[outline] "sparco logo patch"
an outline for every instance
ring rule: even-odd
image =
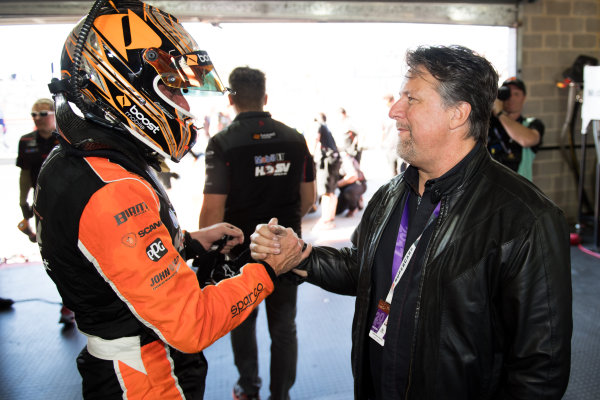
[[[142,113],[137,109],[136,105],[132,105],[129,109],[125,114],[129,118],[139,127],[143,130],[148,129],[155,134],[161,129],[157,125],[153,123]]]
[[[262,283],[258,283],[254,290],[247,295],[231,307],[231,313],[233,318],[241,314],[245,310],[250,307],[257,302],[260,295],[264,289]]]
[[[255,177],[266,176],[284,176],[288,174],[290,167],[291,163],[285,160],[285,153],[277,153],[268,155],[260,156],[254,156],[255,168]]]
[[[142,230],[138,231],[138,234],[140,238],[141,238],[148,234],[159,227],[162,226],[162,221],[158,221],[146,227]]]
[[[120,225],[127,221],[130,218],[144,213],[148,211],[149,209],[145,202],[143,202],[130,207],[123,211],[113,216],[119,226]]]
[[[152,277],[150,281],[150,286],[155,290],[164,284],[174,276],[177,274],[181,264],[180,260],[180,256],[176,256],[172,263],[165,269]]]
[[[159,261],[168,251],[160,238],[155,239],[146,249],[146,253],[149,259],[155,262]]]

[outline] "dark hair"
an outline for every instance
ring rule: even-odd
[[[408,51],[406,57],[407,63],[410,69],[410,73],[419,73],[418,68],[423,66],[438,82],[437,90],[446,106],[452,106],[464,101],[471,105],[471,112],[469,116],[470,131],[468,135],[482,143],[486,144],[492,107],[498,91],[498,75],[494,68],[488,60],[467,48],[455,45],[453,46],[422,46],[413,51]]]
[[[229,76],[229,84],[231,88],[235,93],[232,97],[234,103],[239,107],[243,109],[262,109],[264,98],[266,91],[266,79],[265,75],[262,71],[245,66],[246,67],[238,67],[233,70]]]

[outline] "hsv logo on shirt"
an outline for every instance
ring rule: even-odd
[[[288,174],[291,164],[291,162],[285,160],[285,153],[274,153],[274,154],[254,156],[255,170],[255,177],[268,176],[285,176]]]

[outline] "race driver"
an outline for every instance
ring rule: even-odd
[[[75,312],[77,327],[89,340],[77,359],[84,399],[202,399],[207,365],[200,351],[240,324],[264,298],[273,291],[277,275],[286,272],[302,254],[301,247],[283,238],[281,248],[294,247],[294,256],[290,258],[273,257],[264,263],[251,263],[244,266],[240,275],[201,290],[195,274],[186,263],[187,259],[203,255],[216,240],[226,237],[224,252],[243,241],[243,233],[229,224],[217,224],[195,232],[182,232],[173,208],[154,171],[163,157],[178,162],[193,145],[196,133],[186,96],[199,91],[222,94],[226,91],[219,79],[206,52],[199,50],[196,43],[174,17],[139,1],[109,1],[97,0],[88,16],[75,27],[66,41],[61,60],[62,79],[49,84],[54,96],[60,144],[48,157],[38,177],[34,206],[37,226],[37,239],[46,270],[55,283],[65,305]]]

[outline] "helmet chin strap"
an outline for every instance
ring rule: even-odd
[[[124,128],[136,139],[142,143],[150,149],[158,154],[163,158],[167,159],[171,159],[174,161],[178,162],[178,160],[174,160],[172,156],[166,153],[160,148],[152,143],[146,138],[142,135],[141,135],[136,131],[123,123]]]
[[[175,102],[162,92],[158,86],[158,82],[162,80],[158,74],[153,81],[153,86],[154,90],[158,96],[168,104],[187,117],[191,118],[195,120],[197,118],[192,113],[186,110]]]

